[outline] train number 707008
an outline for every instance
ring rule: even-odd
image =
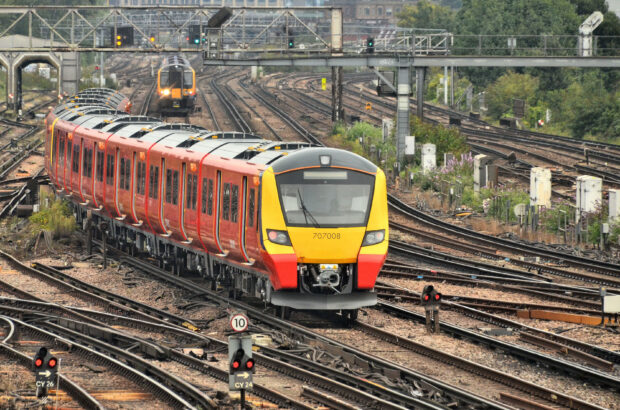
[[[340,233],[314,233],[313,235],[313,239],[340,239]]]

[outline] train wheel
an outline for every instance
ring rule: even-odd
[[[280,318],[285,320],[289,320],[291,315],[291,309],[290,307],[282,306],[276,306],[276,316]]]
[[[357,319],[359,310],[357,309],[354,309],[350,310],[343,310],[342,313],[342,317],[345,323],[349,326],[351,326]]]

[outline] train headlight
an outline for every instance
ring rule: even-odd
[[[380,229],[382,230],[368,231],[366,234],[363,241],[362,246],[366,246],[373,245],[380,243],[385,239],[385,229]]]
[[[164,89],[163,91],[163,95],[166,96],[168,96],[170,94],[170,90],[168,89]]]
[[[276,230],[272,230],[268,229],[267,232],[267,236],[269,240],[270,241],[277,244],[284,245],[291,245],[291,242],[287,232],[285,231]]]

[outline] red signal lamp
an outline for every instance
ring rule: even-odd
[[[54,368],[57,364],[57,359],[52,357],[48,362],[48,366],[51,368]]]
[[[435,293],[435,300],[438,301],[441,299],[441,295],[437,293],[436,295]]]
[[[240,366],[240,362],[238,361],[233,361],[232,365],[233,369],[238,369]]]
[[[427,294],[424,295],[424,300],[427,301],[429,300],[430,296]]]
[[[248,359],[248,361],[246,363],[246,369],[248,370],[252,370],[254,366],[254,360],[252,359]]]
[[[35,366],[38,368],[42,366],[43,362],[44,361],[40,358],[37,358],[35,361]]]

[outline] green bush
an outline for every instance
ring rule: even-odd
[[[412,135],[416,135],[416,145],[420,144],[429,143],[435,144],[436,148],[436,154],[437,158],[442,159],[444,153],[451,153],[457,158],[462,154],[468,153],[469,149],[465,138],[456,128],[448,128],[441,125],[434,125],[422,122],[418,117],[413,117],[410,124]]]
[[[36,234],[42,230],[47,230],[51,232],[55,238],[70,235],[76,228],[76,224],[75,219],[66,201],[59,200],[50,195],[42,195],[42,205],[39,211],[30,216],[31,228]]]

